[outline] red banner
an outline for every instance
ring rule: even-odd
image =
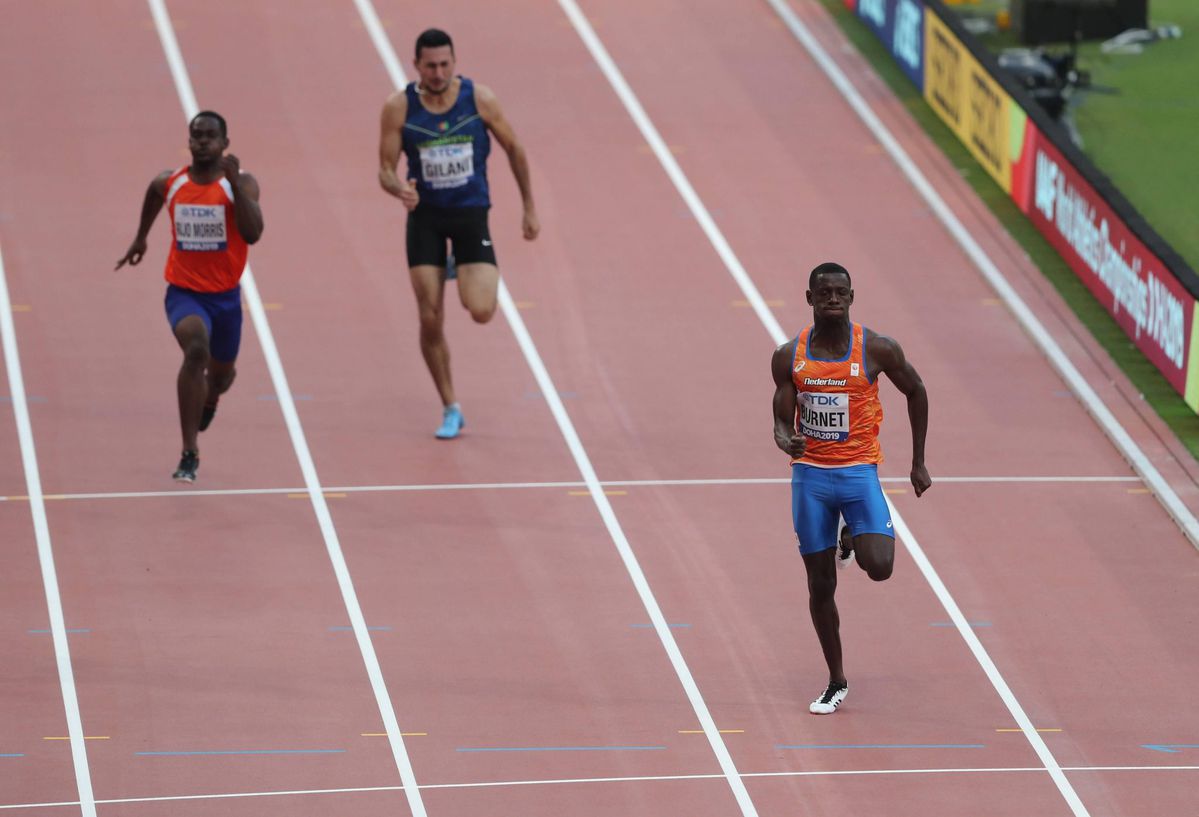
[[[1092,187],[1059,152],[1056,147],[1029,123],[1033,135],[1032,178],[1025,212],[1146,356],[1158,367],[1180,394],[1186,395],[1187,365],[1195,300],[1154,253],[1150,252]]]

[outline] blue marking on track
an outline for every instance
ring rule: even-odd
[[[800,745],[776,745],[775,749],[979,749],[984,748],[985,744],[804,744]]]
[[[187,751],[149,751],[135,752],[135,756],[199,756],[252,755],[292,755],[315,754],[328,754],[345,753],[345,749],[311,749],[285,750],[209,750]]]
[[[64,631],[68,634],[90,633],[91,632],[90,628],[69,628]],[[47,629],[30,629],[26,631],[29,634],[51,634],[53,630]]]
[[[0,758],[16,758],[26,756],[22,753],[0,753]]]
[[[668,627],[673,628],[690,628],[692,625],[688,623],[668,623]],[[629,626],[633,628],[651,628],[654,626],[650,623],[636,623]]]
[[[543,746],[541,747],[459,747],[454,751],[461,752],[527,752],[550,751],[637,751],[666,750],[666,746]]]
[[[1146,748],[1155,751],[1165,753],[1178,753],[1182,749],[1194,749],[1199,748],[1199,744],[1142,744],[1142,748]]]

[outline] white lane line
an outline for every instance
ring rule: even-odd
[[[27,402],[3,258],[0,253],[0,340],[3,344],[5,362],[37,548],[67,726],[79,799],[77,804],[85,817],[96,817],[96,808],[84,738],[84,732],[72,668],[64,615],[49,531],[32,428]]]
[[[680,194],[697,219],[733,277],[751,303],[764,302],[754,283],[732,252],[720,231],[621,73],[573,0],[559,0],[586,45]],[[901,537],[914,557],[919,553],[921,570],[950,615],[959,631],[983,666],[992,682],[1046,767],[1064,799],[1078,817],[1088,813],[1052,754],[1029,720],[992,663],[950,595],[920,551],[893,505],[889,502],[897,531],[903,530],[910,535]],[[789,338],[772,314],[764,308],[755,312],[775,344],[782,344]],[[776,8],[780,7],[780,0],[768,0]],[[842,75],[843,84],[856,95]],[[796,26],[799,21],[791,14]]]
[[[887,503],[891,511],[896,532],[936,595],[979,664],[1013,717],[1016,723],[1039,757],[1073,813],[1079,817],[1089,814],[1052,753],[977,636],[957,604],[891,500],[887,497]]]
[[[761,322],[774,334],[785,335],[777,320],[679,165],[615,63],[574,0],[558,0],[560,5],[621,101],[711,244],[740,288],[745,298]]]
[[[388,485],[328,486],[323,489],[327,493],[365,493],[553,489],[585,488],[587,483],[579,481],[550,482],[400,484]],[[44,495],[45,500],[98,500],[147,498],[285,495],[303,492],[305,488],[286,488],[182,490],[134,492],[99,492]],[[950,477],[937,475],[937,484],[979,484],[1002,483],[1060,484],[1143,483],[1138,476],[966,476]],[[627,480],[601,480],[600,485],[606,487],[642,487],[743,486],[789,484],[789,478],[726,478]],[[882,477],[884,483],[909,484],[907,477]],[[28,497],[0,496],[0,501],[23,501]]]
[[[997,293],[1112,442],[1149,486],[1172,518],[1195,547],[1199,550],[1199,522],[1115,417],[1036,316],[1016,292],[1006,278],[907,154],[839,67],[828,55],[785,0],[766,0],[840,92],[854,111],[883,146],[902,172]]]
[[[806,771],[753,772],[741,773],[744,778],[828,777],[907,775],[948,775],[1044,773],[1043,767],[960,767],[950,768],[875,769]],[[493,788],[579,784],[657,782],[697,780],[718,780],[722,778],[720,773],[586,778],[543,779],[462,783],[422,784],[421,790]],[[403,786],[387,786],[224,793],[107,799],[95,801],[100,805],[224,799],[347,794],[401,791]],[[1199,771],[1199,766],[1150,766],[1079,766],[1063,767],[1066,772],[1124,772]],[[0,805],[0,810],[32,809],[77,806],[77,801],[30,803]]]
[[[538,384],[610,536],[620,556],[705,735],[744,817],[756,817],[757,811],[666,620],[580,439],[505,283],[501,280],[498,287],[499,305]],[[407,82],[370,0],[354,0],[363,20],[397,90],[404,88]]]
[[[413,817],[425,817],[426,812],[391,700],[339,540],[295,406],[293,398],[252,271],[247,264],[242,280],[242,291],[251,315],[310,499],[364,663],[393,755]],[[179,48],[164,0],[147,0],[186,116],[190,120],[199,110],[186,66]]]

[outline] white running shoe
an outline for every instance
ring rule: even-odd
[[[847,695],[848,689],[848,683],[835,684],[831,682],[817,699],[812,702],[809,708],[812,714],[826,715],[834,713]]]
[[[850,531],[846,525],[841,528],[838,540],[836,559],[836,565],[838,569],[842,570],[847,568],[854,561],[855,553],[852,546],[852,537],[848,535]]]

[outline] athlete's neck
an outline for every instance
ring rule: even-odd
[[[434,93],[418,82],[416,90],[418,94],[421,105],[432,113],[443,113],[449,110],[456,103],[461,85],[460,77],[454,77],[441,92]]]
[[[224,174],[220,167],[219,159],[214,161],[207,161],[201,162],[193,161],[189,167],[188,173],[192,180],[199,184],[210,184],[220,179]]]
[[[852,323],[846,315],[844,318],[838,318],[824,321],[814,317],[813,327],[809,335],[809,345],[814,348],[833,353],[844,354],[852,340]]]

